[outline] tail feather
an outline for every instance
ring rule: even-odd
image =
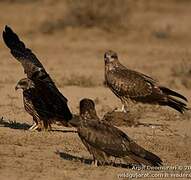
[[[182,99],[186,101],[187,102],[188,102],[187,98],[180,94],[176,92],[165,87],[160,87],[161,90],[163,90],[161,91],[167,95],[169,95],[177,97]]]
[[[175,98],[168,96],[168,99],[166,105],[167,105],[175,109],[181,113],[184,113],[187,109],[188,111],[188,109],[186,104],[180,101],[175,99]]]
[[[151,152],[147,151],[146,150],[144,159],[148,160],[153,166],[161,166],[162,164],[162,160],[160,159],[161,158]]]
[[[160,87],[160,90],[162,90],[162,92],[166,95],[167,99],[163,100],[158,104],[162,105],[166,105],[169,106],[174,109],[180,112],[180,113],[184,113],[187,109],[188,110],[186,103],[181,102],[181,101],[174,98],[174,97],[178,97],[179,98],[187,102],[188,102],[187,98],[180,94],[176,92],[165,87]],[[173,97],[171,96],[175,96]]]
[[[149,165],[154,166],[161,166],[162,164],[162,160],[158,156],[153,153],[146,150],[134,142],[131,142],[130,144],[131,154],[128,156],[131,158],[139,164]]]
[[[134,161],[140,165],[143,164],[149,166],[153,166],[157,167],[162,166],[162,161],[159,157],[154,154],[150,152],[146,151],[145,154],[145,156],[143,157],[133,154],[129,155],[130,158],[134,160]]]

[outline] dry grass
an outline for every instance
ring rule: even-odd
[[[177,66],[177,65],[172,68],[172,75],[176,77],[177,78],[179,78],[180,82],[185,88],[190,89],[191,89],[191,68],[190,59],[183,59],[181,63]]]
[[[0,2],[13,3],[32,3],[40,1],[39,2],[41,1],[39,0],[32,0],[34,1],[28,0],[1,0]]]
[[[61,85],[68,86],[73,86],[88,87],[95,87],[99,85],[99,83],[95,80],[94,79],[92,76],[88,76],[82,75],[72,74],[70,77],[66,78],[65,77],[62,84],[59,84],[59,86],[63,86]]]
[[[69,10],[67,16],[69,19],[68,23],[71,23],[68,25],[79,26],[91,27],[93,26],[100,27],[109,30],[109,27],[113,28],[117,26],[123,27],[127,25],[126,21],[128,18],[129,9],[129,5],[130,1],[126,0],[109,0],[105,1],[99,0],[93,1],[95,0],[82,0],[84,1],[78,0],[75,1],[69,0],[68,1]]]
[[[183,59],[181,63],[177,66],[174,66],[172,69],[172,75],[176,76],[177,77],[191,75],[191,67],[189,61],[190,63],[190,59]]]
[[[62,15],[63,16],[54,21],[50,20],[45,21],[40,28],[42,32],[46,33],[50,33],[60,29],[62,29],[69,26],[72,27],[95,27],[109,31],[112,31],[118,29],[127,29],[129,23],[130,9],[130,5],[132,8],[132,1],[130,0],[109,0],[105,1],[99,0],[82,0],[84,1],[78,0],[67,0],[66,2],[68,7],[66,13]]]
[[[154,36],[155,37],[159,39],[166,39],[171,37],[172,35],[172,26],[168,24],[163,28],[160,28],[155,30],[154,29],[152,33]]]

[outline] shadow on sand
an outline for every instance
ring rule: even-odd
[[[51,132],[57,132],[70,133],[77,133],[77,131],[75,130],[64,130],[56,129],[52,129]]]
[[[30,127],[30,125],[25,123],[22,123],[6,119],[5,119],[2,117],[1,116],[0,123],[0,127],[7,127],[13,129],[17,129],[28,130]]]
[[[14,121],[7,119],[6,119],[3,117],[1,117],[0,120],[0,127],[7,127],[13,129],[27,130],[32,126],[26,123],[22,123]],[[73,129],[69,130],[53,129],[49,131],[51,132],[55,132],[70,133],[74,133],[78,132],[75,130],[71,130]]]
[[[56,151],[55,153],[59,155],[59,156],[65,160],[76,161],[86,164],[90,165],[93,164],[93,160],[92,159],[88,159],[81,157],[75,156],[64,152]],[[110,166],[124,168],[131,168],[135,165],[131,164],[115,163],[107,163],[102,166]],[[99,164],[98,165],[99,167]]]

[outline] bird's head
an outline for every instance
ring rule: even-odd
[[[117,53],[111,50],[107,50],[109,51],[106,51],[104,55],[104,59],[105,63],[111,63],[117,61],[118,61],[118,57]]]
[[[97,114],[95,109],[95,105],[94,101],[90,99],[85,98],[81,100],[80,103],[80,116],[85,119],[87,119],[96,118],[97,120]]]
[[[20,80],[19,81],[15,87],[15,90],[22,89],[24,90],[22,91],[27,90],[33,88],[35,88],[35,86],[32,80],[31,80],[27,78],[24,78]]]

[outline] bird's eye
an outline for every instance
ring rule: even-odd
[[[114,55],[112,55],[111,58],[116,58],[116,56]]]

